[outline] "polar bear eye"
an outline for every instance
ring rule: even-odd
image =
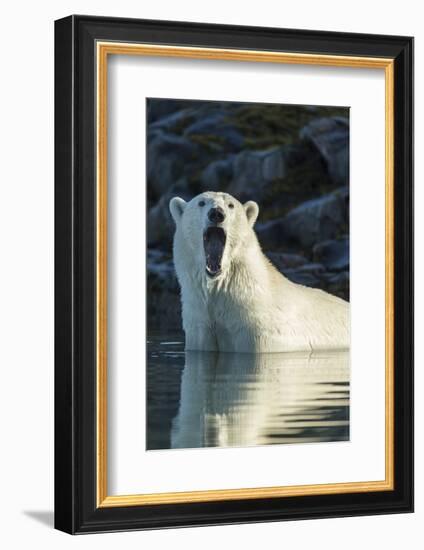
[[[205,203],[202,199],[200,202],[199,200],[198,206],[201,207],[205,206]]]
[[[229,205],[228,205],[230,209],[233,209],[234,208],[234,204],[233,203],[229,203]]]

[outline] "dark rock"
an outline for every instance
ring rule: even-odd
[[[226,114],[220,111],[210,113],[204,117],[200,118],[187,127],[184,132],[185,137],[203,136],[208,139],[211,145],[221,145],[225,150],[234,151],[240,150],[244,143],[244,139],[240,132],[228,121]]]
[[[254,199],[258,200],[262,194],[262,186],[264,182],[262,171],[262,164],[265,154],[264,152],[252,151],[243,151],[235,157],[233,165],[233,179],[227,191],[242,201]]]
[[[172,242],[175,229],[175,225],[169,210],[169,203],[172,197],[179,196],[185,200],[189,200],[194,196],[190,193],[187,179],[181,178],[177,183],[171,186],[166,193],[164,193],[157,203],[149,209],[147,216],[147,225],[148,229],[147,236],[147,241],[149,246],[158,245],[163,249],[170,250],[172,246]]]
[[[159,119],[155,122],[149,125],[149,133],[155,133],[159,130],[165,132],[175,133],[179,134],[184,125],[188,126],[189,124],[193,122],[195,114],[195,109],[185,109],[179,110]]]
[[[323,274],[322,279],[326,285],[324,287],[326,291],[339,297],[345,300],[349,300],[349,286],[350,282],[349,273],[350,272],[345,271],[338,273],[334,274]]]
[[[308,262],[304,257],[296,254],[283,253],[273,252],[269,252],[265,254],[273,264],[282,272],[287,269],[296,268],[304,265]]]
[[[182,137],[162,132],[160,132],[148,143],[147,162],[147,175],[151,191],[158,197],[169,190],[172,185],[184,174],[186,167],[195,161],[200,152],[199,146]]]
[[[287,173],[288,164],[287,160],[287,156],[284,148],[277,148],[267,152],[267,154],[263,157],[262,166],[262,174],[263,178],[267,183],[276,179],[281,179],[285,177]]]
[[[293,282],[307,286],[315,287],[317,288],[321,287],[321,277],[325,270],[324,266],[320,264],[306,264],[294,269],[286,269],[282,272],[287,278]]]
[[[165,99],[151,98],[147,98],[147,119],[149,123],[155,122],[157,120],[167,116],[170,114],[183,109],[195,106],[199,104],[199,102],[191,100]]]
[[[147,274],[150,279],[149,283],[151,288],[156,288],[159,290],[167,289],[169,291],[178,292],[179,288],[172,259],[170,255],[156,249],[148,249],[147,258]]]
[[[322,264],[318,263],[307,263],[294,269],[287,269],[285,270],[285,274],[292,272],[307,273],[311,273],[316,275],[320,275],[324,273],[325,272],[325,268]]]
[[[345,227],[348,217],[348,205],[349,193],[347,188],[342,188],[328,195],[308,201],[302,204],[288,213],[284,219],[284,230],[286,237],[297,242],[304,247],[311,247],[318,242],[336,237]]]
[[[257,223],[255,227],[260,242],[265,250],[275,248],[279,249],[284,248],[294,250],[301,248],[309,249],[319,242],[337,237],[340,232],[345,232],[348,218],[348,206],[349,194],[347,188],[343,188],[319,198],[306,201],[291,211],[283,217],[263,223]]]
[[[260,200],[263,196],[268,184],[275,180],[284,178],[287,174],[288,156],[284,147],[278,147],[273,149],[265,151],[243,151],[234,158],[233,165],[233,180],[228,190],[228,192],[234,195],[242,201],[249,200]]]
[[[170,327],[181,328],[181,306],[178,282],[175,273],[173,262],[170,255],[163,252],[157,249],[148,249],[147,254],[147,307],[149,323],[149,330],[165,328],[169,330]]]
[[[329,240],[316,244],[313,249],[313,255],[314,261],[320,262],[328,269],[334,271],[343,271],[349,268],[349,239],[347,236],[337,240]]]
[[[311,248],[318,242],[337,237],[340,232],[345,232],[348,215],[348,202],[349,196],[347,188],[343,188],[319,198],[306,201],[291,211],[281,219],[274,220],[260,225],[257,230],[261,242],[266,247],[277,247],[286,246],[294,248],[302,247],[307,249]]]
[[[266,222],[257,222],[255,225],[255,230],[262,248],[266,251],[276,249],[287,248],[287,240],[284,235],[284,224],[283,219],[280,218]]]
[[[347,185],[349,181],[349,120],[343,117],[330,117],[316,119],[312,121],[300,131],[300,137],[311,142],[315,146],[322,156],[326,163],[330,175],[336,185]]]
[[[233,156],[231,155],[226,158],[217,160],[212,162],[205,168],[200,177],[201,191],[219,191],[226,188],[233,176]]]

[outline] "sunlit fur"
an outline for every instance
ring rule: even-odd
[[[176,225],[173,254],[176,272],[181,289],[182,315],[186,350],[242,352],[280,352],[301,350],[344,349],[349,347],[349,334],[350,316],[348,303],[323,291],[292,283],[275,268],[262,252],[253,227],[259,211],[258,205],[251,200],[243,205],[227,193],[205,192],[188,202],[175,196],[170,202],[170,210]],[[210,208],[219,206],[224,209],[225,219],[221,226],[226,231],[227,239],[222,260],[222,272],[214,278],[207,277],[203,238],[204,231],[210,224],[207,215]],[[203,207],[199,206],[200,200],[205,203]]]

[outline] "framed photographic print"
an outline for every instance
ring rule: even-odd
[[[413,38],[404,37],[72,16],[55,23],[55,526],[62,531],[78,533],[404,512],[413,510],[413,156]]]

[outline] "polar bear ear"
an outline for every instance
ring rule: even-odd
[[[253,201],[247,201],[243,206],[245,210],[247,219],[249,223],[249,224],[252,228],[254,224],[255,223],[259,213],[259,207],[257,203]]]
[[[170,212],[176,224],[179,222],[184,212],[185,208],[187,204],[186,201],[179,197],[175,197],[170,200],[169,206]]]

